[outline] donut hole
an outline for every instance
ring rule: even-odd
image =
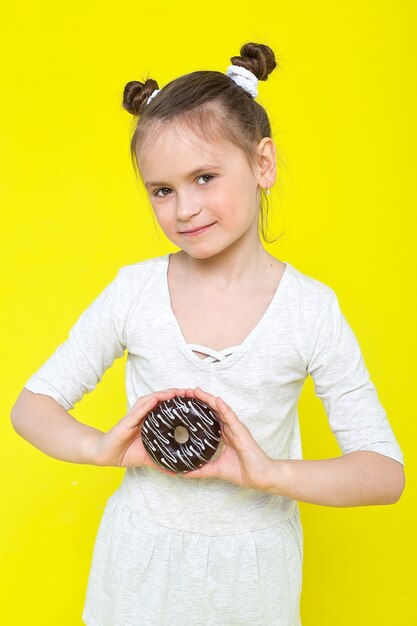
[[[188,441],[189,437],[189,433],[187,429],[183,426],[177,426],[174,432],[174,436],[175,440],[179,443],[184,443]]]

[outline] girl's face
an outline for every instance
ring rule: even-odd
[[[228,141],[221,146],[210,143],[178,125],[158,128],[155,139],[150,140],[144,154],[138,154],[138,166],[156,217],[162,230],[171,242],[195,258],[207,258],[223,250],[234,243],[249,238],[258,239],[259,189],[258,179],[251,168],[244,152]]]

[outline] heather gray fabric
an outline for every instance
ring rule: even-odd
[[[342,453],[369,449],[405,463],[402,454],[364,362],[358,342],[342,312],[334,291],[327,285],[303,273],[288,263],[269,308],[242,344],[213,358],[201,359],[185,341],[171,307],[167,279],[169,254],[121,268],[115,278],[85,310],[70,331],[68,338],[29,379],[25,386],[30,390],[52,396],[69,411],[87,393],[93,390],[111,364],[127,350],[126,373],[127,410],[134,404],[138,397],[158,389],[199,386],[210,393],[222,396],[251,431],[258,444],[273,458],[302,459],[297,403],[305,380],[310,374]],[[189,479],[169,476],[148,467],[126,468],[121,486],[107,500],[95,544],[82,620],[90,626],[300,626],[299,607],[302,579],[303,537],[298,504],[292,499],[240,487],[219,479]]]

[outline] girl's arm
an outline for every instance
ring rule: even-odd
[[[44,453],[54,458],[75,463],[90,464],[95,464],[93,451],[96,447],[98,438],[103,435],[101,431],[79,422],[73,417],[55,400],[47,395],[34,393],[24,388],[18,397],[11,411],[11,421],[16,432]]]
[[[379,453],[368,451],[355,451],[338,457],[322,460],[271,460],[270,471],[265,491],[303,502],[328,506],[347,507],[366,505],[391,504],[398,501],[403,491],[405,484],[405,477],[403,465],[395,460]]]
[[[106,433],[77,421],[55,399],[44,394],[34,393],[24,387],[12,409],[11,418],[13,426],[17,433],[40,450],[54,458],[65,461],[102,466],[127,467],[149,466],[167,474],[167,472],[159,467],[147,453],[143,445],[140,434],[142,423],[147,414],[158,402],[169,399],[177,395],[183,395],[186,390],[177,388],[161,390],[139,397],[127,414],[123,417]]]
[[[357,450],[335,458],[320,460],[274,459],[265,453],[255,440],[247,426],[238,417],[229,405],[221,398],[197,388],[186,390],[187,394],[206,402],[216,412],[220,418],[224,447],[219,457],[196,470],[184,474],[184,478],[215,478],[224,479],[244,487],[266,492],[313,504],[339,507],[382,504],[390,504],[398,501],[404,488],[405,482],[403,465],[394,459],[373,451]]]

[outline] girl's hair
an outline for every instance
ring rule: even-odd
[[[146,144],[152,140],[153,131],[157,132],[158,126],[169,122],[178,124],[207,140],[220,143],[226,139],[244,151],[252,168],[257,161],[256,147],[263,137],[271,137],[271,126],[265,109],[251,96],[224,73],[217,71],[195,71],[174,79],[161,89],[147,106],[147,100],[154,90],[159,89],[158,84],[154,79],[148,77],[144,82],[130,81],[125,86],[123,96],[123,107],[134,116],[140,116],[136,124],[131,141],[130,149],[132,162],[135,172],[140,174],[137,158],[137,150],[146,149]],[[250,42],[243,45],[240,50],[240,56],[231,57],[231,64],[247,68],[260,80],[265,81],[277,65],[274,53],[271,48],[265,45]],[[268,211],[268,197],[262,189],[260,208],[260,219],[263,239],[270,243],[279,237],[268,241],[266,232]]]

